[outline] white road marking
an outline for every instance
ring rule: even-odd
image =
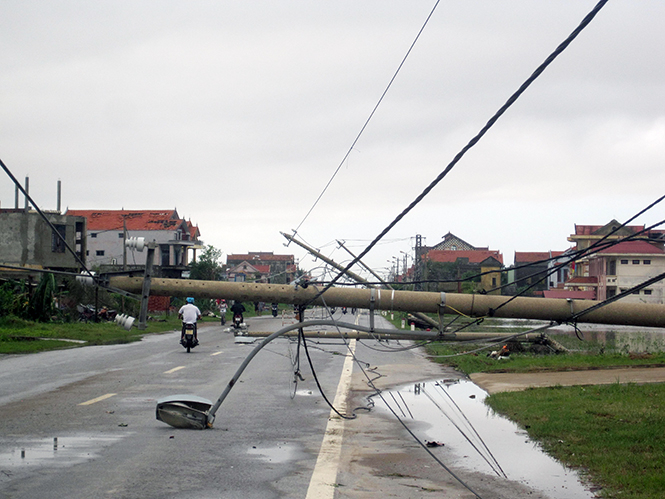
[[[306,499],[332,499],[334,495],[343,439],[343,433],[345,421],[333,411],[331,411],[321,447],[308,489]],[[351,376],[353,368],[353,355],[348,355],[345,360],[333,405],[342,414],[346,413],[346,404],[351,382]],[[356,340],[350,340],[349,344],[350,352],[355,354]]]
[[[173,368],[164,372],[163,374],[170,374],[172,373],[180,370],[186,368],[186,366],[179,366],[174,368]]]
[[[209,356],[215,356],[219,355],[223,353],[223,351],[220,351],[218,352],[213,353]]]
[[[97,402],[107,399],[116,395],[116,393],[109,393],[98,397],[79,404],[77,405],[84,406],[91,405]]]

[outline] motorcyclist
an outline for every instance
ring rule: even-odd
[[[225,324],[227,309],[227,304],[225,299],[221,299],[218,304],[221,318],[221,325]]]
[[[194,305],[194,298],[189,296],[186,300],[187,303],[181,307],[178,313],[178,317],[182,320],[181,343],[184,341],[185,329],[185,324],[193,324],[194,343],[198,345],[197,330],[197,322],[201,317],[201,313],[198,307]]]
[[[234,303],[231,308],[232,313],[235,318],[235,315],[240,315],[240,322],[243,323],[244,321],[244,317],[243,315],[246,310],[241,301],[235,300]]]

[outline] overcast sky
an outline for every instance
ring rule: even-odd
[[[0,157],[20,181],[30,176],[30,193],[42,209],[56,209],[56,180],[62,179],[63,209],[173,209],[200,227],[203,240],[227,254],[261,250],[295,254],[304,268],[316,267],[294,244],[285,249],[280,233],[296,229],[344,157],[436,2],[429,1],[61,1],[3,0],[0,12]],[[575,224],[604,224],[613,219],[624,221],[663,194],[665,147],[665,1],[611,0],[594,21],[422,203],[386,236],[385,241],[364,259],[375,268],[388,267],[390,258],[412,250],[416,233],[433,246],[449,231],[474,245],[502,251],[506,265],[512,263],[515,251],[564,250]],[[440,173],[462,147],[595,5],[595,1],[442,0],[383,102],[324,197],[300,228],[302,238],[341,262],[349,258],[333,241],[343,239],[357,254]],[[14,186],[1,171],[0,207],[14,206]],[[648,225],[665,218],[661,205],[634,222]]]

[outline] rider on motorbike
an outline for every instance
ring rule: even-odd
[[[236,315],[240,315],[240,323],[244,322],[244,319],[243,314],[246,310],[241,301],[235,300],[234,303],[231,308],[234,318],[235,316]]]
[[[194,306],[194,297],[189,297],[186,299],[187,303],[181,307],[178,313],[178,317],[182,320],[181,343],[184,339],[186,324],[193,324],[194,343],[198,345],[197,330],[197,320],[201,318],[201,313],[198,307]]]

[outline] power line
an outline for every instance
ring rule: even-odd
[[[518,89],[509,98],[480,130],[462,149],[439,175],[375,238],[355,259],[312,299],[317,298],[329,288],[354,265],[361,259],[398,223],[434,189],[472,147],[476,145],[480,140],[498,120],[545,70],[572,42],[592,21],[608,0],[600,0],[592,10],[573,31],[546,59]]]
[[[338,166],[320,194],[319,195],[312,206],[293,232],[295,236],[300,228],[307,219],[319,202],[331,184],[357,143],[373,117],[406,61],[433,14],[438,5],[441,0],[437,0],[435,4],[406,53],[375,106]]]

